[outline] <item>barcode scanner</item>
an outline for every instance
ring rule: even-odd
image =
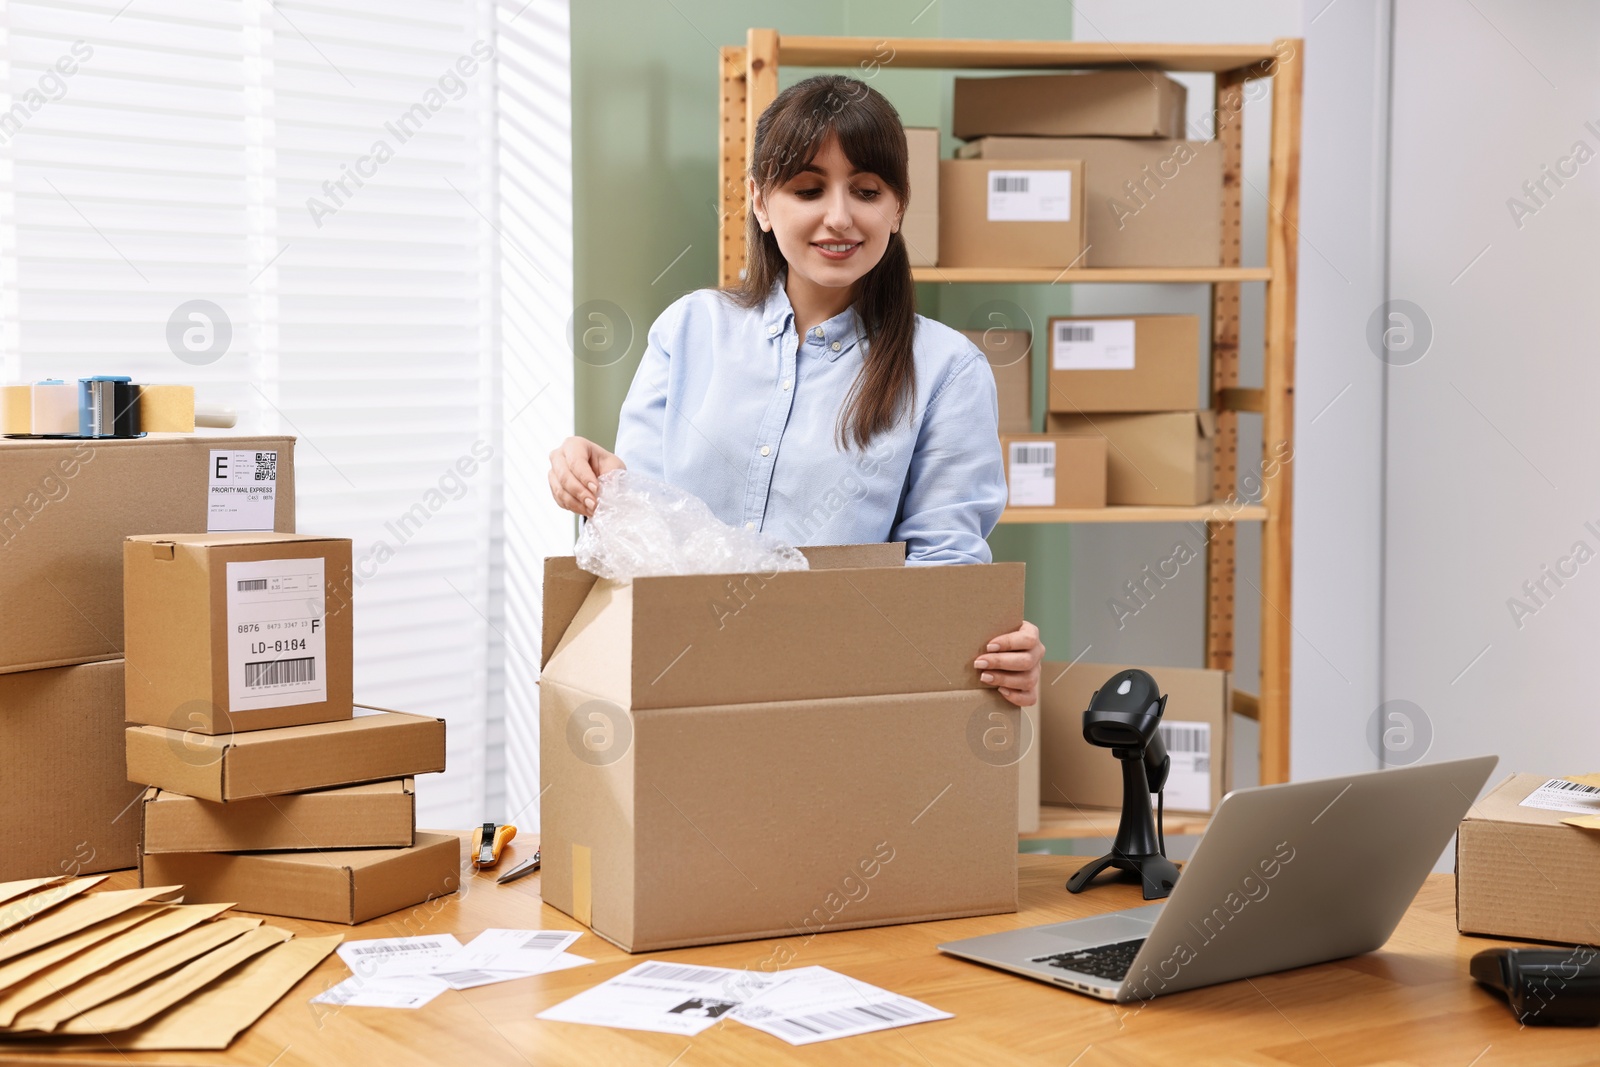
[[[1588,945],[1569,948],[1492,948],[1473,955],[1469,973],[1477,982],[1504,995],[1512,1012],[1524,1026],[1592,1026],[1600,1024],[1600,949]]]

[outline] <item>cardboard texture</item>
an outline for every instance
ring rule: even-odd
[[[184,535],[148,535],[131,538],[124,544],[128,721],[201,733],[218,734],[346,719],[352,706],[352,643],[353,631],[351,547],[350,539],[275,533],[220,533]],[[231,600],[237,591],[229,582],[229,565],[285,560],[322,562],[324,588],[301,594],[287,593],[297,612],[318,618],[326,653],[318,658],[302,637],[273,632],[271,623],[238,621]],[[237,672],[250,668],[269,672],[315,661],[312,670],[324,670],[325,698],[302,703],[286,695],[280,705],[240,708]],[[294,687],[263,684],[263,695]],[[246,626],[254,628],[241,647],[239,637]],[[275,613],[289,614],[288,606],[274,605]]]
[[[958,77],[954,79],[952,133],[963,141],[993,135],[1081,137],[1177,138],[1185,130],[1186,87],[1161,72],[1128,69],[1063,74],[1019,75],[993,77]]]
[[[1037,832],[1040,826],[1041,782],[1040,707],[1036,704],[1023,709],[1027,724],[1023,733],[1028,743],[1022,759],[1018,765],[1018,834]]]
[[[131,534],[205,532],[208,527],[209,470],[211,450],[270,450],[279,453],[272,528],[289,533],[295,529],[294,438],[205,434],[201,435],[154,435],[136,440],[72,440],[0,439],[0,602],[9,607],[0,616],[0,671],[18,671],[122,657],[123,651],[122,541]]]
[[[39,972],[13,986],[0,989],[0,1026],[10,1027],[20,1012],[25,1011],[55,995],[57,991],[67,989],[125,961],[137,958],[152,948],[182,935],[226,910],[230,904],[215,905],[181,905],[173,906],[66,959],[56,966]]]
[[[911,196],[904,215],[900,231],[904,239],[911,267],[930,267],[938,264],[940,240],[939,221],[939,173],[940,131],[936,129],[909,127],[905,130],[908,152],[908,174]]]
[[[0,792],[6,799],[0,806],[0,878],[92,873],[137,865],[137,821],[128,810],[140,790],[126,781],[123,747],[123,661],[116,660],[0,675]]]
[[[1191,411],[1198,407],[1201,382],[1199,317],[1190,315],[1052,317],[1049,321],[1049,393],[1047,411],[1074,414],[1121,412]]]
[[[355,924],[457,891],[462,860],[461,840],[453,835],[418,832],[411,848],[314,852],[230,853],[178,853],[143,856],[141,870],[141,883],[176,881],[184,885],[187,900],[233,901],[241,911],[339,923]]]
[[[54,908],[16,929],[0,940],[0,962],[9,960],[75,934],[155,899],[181,893],[181,887],[167,886],[138,890],[104,892],[85,895]]]
[[[541,720],[543,899],[630,952],[1015,910],[1016,754],[986,749],[986,732],[999,725],[1015,748],[1021,712],[979,681],[972,662],[989,639],[1021,624],[1023,567],[1016,565],[823,569],[775,574],[640,578],[626,586],[587,575],[569,557],[546,560]]]
[[[983,353],[993,373],[998,393],[999,434],[1023,434],[1034,432],[1032,409],[1032,363],[1031,356],[1032,336],[1029,330],[993,329],[962,331]]]
[[[361,709],[363,713],[342,721],[246,732],[227,737],[188,733],[140,724],[125,730],[128,779],[171,792],[218,802],[301,792],[445,770],[445,720],[399,712]]]
[[[1083,265],[1084,235],[1083,163],[1075,160],[941,160],[939,192],[940,242],[940,267],[1063,268]],[[1062,195],[1052,196],[1042,209],[1021,211],[1022,217],[995,217],[997,200],[993,186],[1009,178],[1022,180],[1031,190],[1042,188],[1058,189]]]
[[[0,935],[29,923],[66,901],[78,896],[104,880],[102,875],[50,886],[7,904],[0,912]]]
[[[1085,189],[1085,267],[1217,267],[1221,259],[1222,153],[1212,141],[1070,137],[985,137],[957,148],[957,158],[1048,159],[1083,160]]]
[[[1107,502],[1113,505],[1195,505],[1209,503],[1212,497],[1213,452],[1216,429],[1215,415],[1211,410],[1137,415],[1070,416],[1051,412],[1046,421],[1047,431],[1066,433],[1096,433],[1107,439]]]
[[[1209,745],[1209,804],[1175,804],[1173,791],[1167,794],[1166,810],[1209,815],[1231,787],[1231,683],[1227,671],[1132,665],[1044,663],[1041,696],[1041,793],[1043,803],[1078,808],[1121,809],[1122,800],[1121,767],[1108,749],[1088,744],[1082,737],[1082,715],[1097,688],[1119,671],[1138,666],[1150,673],[1169,699],[1162,721],[1174,727],[1205,726],[1205,734],[1183,729],[1184,744],[1204,735]],[[1176,774],[1180,750],[1173,744],[1171,750]]]
[[[0,966],[0,991],[8,990],[41,971],[152,918],[168,909],[167,904],[154,903],[135,906],[110,919],[106,919],[74,934],[61,938]],[[161,893],[159,889],[145,892]]]
[[[409,847],[413,842],[415,810],[414,779],[406,778],[324,790],[220,803],[154,789],[147,790],[141,804],[141,849],[145,854],[171,852],[252,851],[378,847]]]
[[[1548,779],[1545,775],[1513,774],[1480,798],[1459,826],[1456,842],[1457,894],[1457,925],[1461,933],[1584,944],[1595,943],[1595,887],[1600,884],[1600,835],[1562,823],[1573,813],[1521,806],[1521,801]]]
[[[1009,494],[1008,507],[1103,508],[1107,502],[1107,443],[1104,437],[1091,434],[1007,434],[1000,437],[1002,452],[1005,458]]]

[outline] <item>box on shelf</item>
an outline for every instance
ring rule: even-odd
[[[292,532],[295,525],[294,438],[284,437],[161,434],[141,439],[0,439],[0,602],[18,607],[0,614],[0,673],[123,657],[123,540],[130,535],[157,532],[204,532],[210,529],[259,529]]]
[[[909,127],[905,129],[908,151],[908,174],[911,196],[902,221],[901,231],[912,267],[934,266],[938,263],[940,239],[939,224],[939,175],[940,131],[936,129]]]
[[[1600,884],[1600,832],[1563,824],[1578,812],[1523,806],[1523,802],[1549,779],[1544,775],[1512,774],[1479,800],[1460,824],[1456,840],[1457,918],[1459,932],[1517,939],[1532,939],[1592,945],[1597,940],[1594,922],[1595,887]]]
[[[215,533],[182,535],[150,534],[129,538],[124,547],[128,721],[207,734],[216,734],[347,719],[352,708],[352,556],[350,539],[274,533]]]
[[[1103,436],[1108,444],[1107,477],[1107,502],[1112,505],[1190,506],[1211,502],[1216,421],[1214,411],[1203,410],[1144,414],[1067,415],[1052,413],[1047,416],[1046,430],[1053,433],[1096,434]]]
[[[123,664],[120,659],[0,675],[0,787],[6,799],[0,807],[0,881],[91,873],[137,865],[137,822],[128,811],[140,788],[127,782],[123,762]]]
[[[1187,95],[1185,85],[1162,73],[1139,70],[1111,70],[1080,73],[954,78],[952,133],[963,141],[993,135],[1178,138],[1185,132]]]
[[[1083,164],[1074,160],[982,160],[945,160],[940,162],[940,267],[1060,268],[1080,266],[1084,243]]]
[[[221,803],[149,788],[141,803],[140,847],[145,854],[173,852],[231,852],[310,849],[327,850],[378,847],[408,847],[414,843],[415,797],[413,778],[400,778],[351,786]]]
[[[994,328],[994,329],[962,331],[985,355],[995,379],[998,395],[999,429],[1000,434],[1024,434],[1033,432],[1031,334],[1028,330]]]
[[[1231,787],[1231,691],[1229,674],[1223,671],[1144,666],[1168,698],[1161,729],[1172,763],[1166,788],[1165,808],[1175,812],[1210,814]],[[1045,663],[1041,691],[1041,794],[1044,804],[1090,808],[1120,809],[1122,802],[1121,766],[1110,750],[1089,744],[1082,736],[1082,716],[1096,690],[1113,675],[1134,665],[1077,664]]]
[[[1107,443],[1104,437],[1093,434],[1002,434],[1001,445],[1005,457],[1009,507],[1104,508],[1107,501]]]
[[[130,725],[126,730],[127,777],[131,781],[196,798],[220,802],[313,790],[443,771],[446,765],[445,720],[428,716],[357,707],[355,716],[341,721],[243,732],[230,736],[197,733],[148,725]]]
[[[594,578],[567,557],[545,560],[541,701],[543,899],[629,952],[1014,911],[1020,711],[980,680],[972,663],[992,637],[1021,625],[1024,568],[1017,564],[906,568],[899,545],[865,545],[808,554],[814,569],[794,573],[636,578],[630,584]]]
[[[141,856],[141,886],[183,885],[185,901],[192,903],[233,902],[239,911],[348,924],[358,923],[455,892],[459,888],[463,843],[456,835],[419,832],[410,848],[327,851],[228,853],[168,853]]]
[[[1218,267],[1221,253],[1222,153],[1212,141],[1113,138],[985,137],[957,148],[958,159],[1075,159],[1084,161],[1086,266],[1109,268],[1136,267]]]
[[[1147,412],[1192,410],[1201,404],[1200,320],[1195,315],[1140,315],[1119,317],[1095,316],[1050,317],[1049,321],[1049,384],[1048,411],[1075,414],[1106,412]]]

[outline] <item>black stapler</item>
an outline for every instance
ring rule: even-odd
[[[1592,1026],[1600,1023],[1600,950],[1592,946],[1576,946],[1571,948],[1517,948],[1503,947],[1485,950],[1474,955],[1470,967],[1471,976],[1480,983],[1503,994],[1520,1023],[1531,1026]]]

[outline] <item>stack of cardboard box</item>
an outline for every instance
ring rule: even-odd
[[[137,865],[137,820],[131,808],[140,791],[126,780],[123,750],[123,620],[122,543],[125,536],[159,530],[247,529],[292,531],[295,525],[293,438],[162,434],[139,439],[0,438],[0,789],[0,880],[83,874]]]
[[[351,541],[347,539],[268,533],[131,536],[125,543],[127,778],[148,786],[139,805],[141,884],[183,884],[189,901],[234,901],[242,910],[352,924],[456,890],[461,846],[456,836],[415,832],[413,775],[445,769],[445,727],[437,718],[353,706]]]

